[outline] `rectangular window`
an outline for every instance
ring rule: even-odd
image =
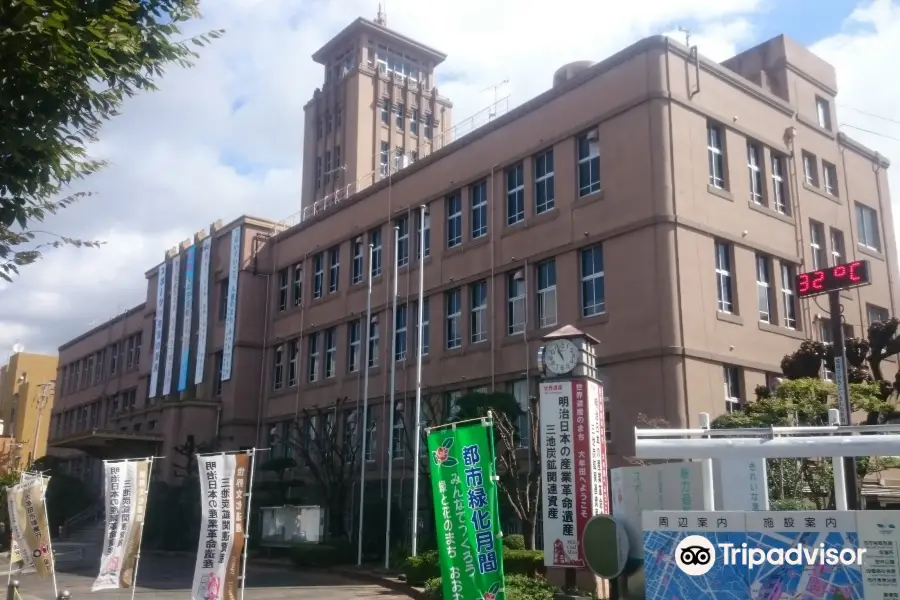
[[[340,247],[336,247],[329,250],[329,293],[334,293],[338,291],[339,281],[340,253]]]
[[[447,349],[459,348],[461,344],[461,289],[458,288],[445,293],[446,322],[445,337]]]
[[[429,297],[424,300],[422,320],[423,325],[422,328],[422,355],[428,355],[429,351],[430,333],[430,308]],[[418,300],[413,303],[414,318],[416,323],[415,330],[416,337],[414,341],[414,348],[418,348],[419,325]]]
[[[447,208],[447,247],[452,248],[461,245],[462,241],[462,206],[461,193],[457,191],[448,196],[446,204]]]
[[[366,436],[366,445],[365,460],[368,462],[373,462],[376,454],[376,449],[375,447],[377,439],[377,428],[376,415],[374,410],[371,409],[367,411]]]
[[[844,263],[846,254],[845,249],[844,236],[842,231],[834,228],[830,228],[831,260],[831,266],[836,266]]]
[[[290,289],[289,270],[286,268],[279,271],[279,281],[278,304],[278,309],[281,313],[286,310],[288,306]]]
[[[325,335],[325,378],[331,378],[335,376],[336,370],[337,336],[337,331],[335,327],[333,327],[326,330]]]
[[[380,172],[382,177],[387,176],[389,171],[388,166],[390,158],[389,142],[381,142],[380,147],[380,152],[379,156],[380,162]]]
[[[818,96],[816,98],[816,104],[818,125],[823,128],[830,131],[832,127],[831,124],[831,119],[830,106],[828,101]]]
[[[818,187],[819,183],[818,175],[817,162],[816,156],[808,152],[804,151],[802,153],[802,159],[804,178],[805,183],[811,186]]]
[[[724,365],[724,390],[726,409],[728,413],[741,410],[741,401],[740,370],[737,366]]]
[[[277,391],[283,388],[284,384],[284,345],[279,345],[274,348],[273,367],[273,389]]]
[[[554,158],[553,149],[550,149],[537,155],[534,159],[535,197],[535,214],[541,214],[553,209],[555,205],[554,164]]]
[[[764,205],[763,188],[763,177],[761,167],[763,153],[761,147],[752,142],[747,142],[748,160],[748,166],[750,182],[750,200],[756,204],[760,205]]]
[[[422,225],[423,219],[421,209],[415,211],[416,235],[415,243],[417,260],[422,257],[421,248],[424,245],[424,257],[430,256],[430,211],[426,208],[424,219],[424,244],[422,242]]]
[[[524,332],[526,327],[526,285],[525,274],[522,270],[513,272],[507,274],[507,335],[520,334]]]
[[[580,254],[581,288],[581,317],[589,317],[605,313],[605,283],[603,250],[601,245],[595,245],[582,250]]]
[[[397,407],[393,418],[392,437],[391,457],[395,460],[403,459],[405,455],[406,439],[404,429],[405,424],[401,407]]]
[[[781,281],[784,310],[783,324],[785,328],[796,329],[797,323],[797,304],[795,290],[796,269],[793,265],[782,263],[781,267],[782,283]]]
[[[758,303],[759,321],[767,323],[772,323],[772,287],[770,263],[770,258],[764,255],[756,254],[756,261],[757,280],[758,296]]]
[[[142,340],[142,333],[138,332],[135,337],[135,367],[140,365],[141,352]]]
[[[319,331],[308,335],[308,381],[313,382],[317,381],[319,374]]]
[[[219,321],[225,321],[227,314],[228,295],[229,285],[229,278],[227,277],[219,282],[219,296],[218,300],[219,314]]]
[[[856,203],[856,216],[857,224],[858,244],[869,249],[880,252],[881,248],[877,212],[873,209],[860,203]]]
[[[347,368],[348,372],[355,372],[359,370],[360,364],[361,323],[359,319],[348,323],[348,361]]]
[[[715,242],[716,262],[717,294],[717,311],[725,313],[733,313],[733,281],[731,269],[731,249],[730,245],[722,242]]]
[[[425,135],[426,139],[432,139],[433,135],[433,125],[434,123],[432,114],[426,112],[425,117]]]
[[[409,121],[410,129],[410,133],[417,136],[419,127],[419,111],[417,108],[413,108],[411,112],[410,123]]]
[[[374,315],[369,323],[368,342],[368,365],[370,369],[378,366],[380,334],[377,315]]]
[[[363,281],[364,266],[363,243],[362,238],[357,238],[353,243],[353,256],[352,263],[351,284],[357,284]]]
[[[595,129],[578,136],[576,140],[577,149],[579,197],[584,197],[599,191],[601,187],[599,158],[600,154],[598,131]]]
[[[126,354],[126,369],[132,369],[135,365],[135,353],[136,341],[134,337],[129,337],[126,341],[126,345],[127,349]]]
[[[381,120],[383,124],[389,125],[390,121],[391,103],[388,99],[382,99],[381,114]]]
[[[320,252],[314,258],[314,298],[317,299],[322,297],[324,284],[324,254]]]
[[[120,349],[120,345],[118,342],[112,345],[110,364],[110,375],[115,375],[117,372],[119,359]]]
[[[810,242],[812,261],[812,270],[824,269],[828,265],[827,256],[827,250],[825,246],[825,230],[823,224],[810,219]]]
[[[506,180],[507,198],[506,203],[507,225],[512,225],[524,220],[525,216],[524,203],[524,165],[520,163],[506,170]]]
[[[488,222],[487,199],[487,186],[486,181],[482,181],[470,187],[471,213],[471,238],[476,239],[487,235]]]
[[[330,183],[332,172],[332,156],[331,151],[325,151],[324,174],[324,184],[327,185]]]
[[[370,232],[369,239],[372,249],[370,271],[370,277],[374,278],[380,276],[382,272],[382,229],[375,229]]]
[[[469,291],[470,301],[470,343],[474,344],[482,342],[487,340],[487,304],[488,300],[486,280],[481,280],[470,285]]]
[[[397,104],[396,119],[395,124],[398,129],[405,129],[405,117],[406,115],[405,104]]]
[[[288,386],[293,387],[297,385],[300,349],[300,344],[301,340],[299,338],[288,342],[289,349],[288,380]]]
[[[883,323],[890,320],[890,315],[888,310],[884,308],[871,304],[866,303],[866,307],[868,323],[870,325],[873,323],[879,322]]]
[[[536,301],[538,324],[539,328],[544,328],[556,325],[557,321],[557,306],[556,277],[555,260],[549,260],[538,264],[536,269],[537,283]]]
[[[394,361],[402,361],[406,359],[407,347],[407,335],[408,307],[405,303],[397,306],[395,325],[394,356]]]
[[[708,151],[708,167],[709,171],[708,180],[709,185],[716,188],[725,189],[725,151],[723,130],[721,126],[713,123],[707,123]]]
[[[410,247],[409,242],[409,216],[404,216],[396,220],[398,241],[397,246],[397,267],[403,267],[409,265],[409,251]]]
[[[784,156],[773,152],[771,159],[771,174],[773,190],[773,208],[779,213],[787,215],[790,214],[789,208],[788,197],[784,175],[784,169],[786,161]]]
[[[837,171],[836,166],[823,160],[823,165],[824,187],[827,194],[836,197],[838,196],[837,175]]]
[[[296,307],[301,305],[302,301],[302,264],[296,264],[293,268],[293,305]]]

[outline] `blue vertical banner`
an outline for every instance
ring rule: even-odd
[[[169,312],[168,330],[166,340],[166,351],[164,375],[162,395],[166,396],[170,394],[172,385],[175,353],[175,339],[177,334],[178,306],[180,287],[181,261],[181,254],[174,256],[172,263],[171,285],[169,300],[170,307]]]
[[[201,384],[204,378],[209,312],[209,273],[212,236],[208,236],[203,241],[201,249],[201,260],[198,287],[199,296],[198,301],[198,335],[196,353],[194,382],[195,386]]]
[[[161,358],[161,350],[163,334],[165,303],[166,277],[166,263],[165,261],[158,267],[157,274],[157,287],[156,310],[154,320],[154,330],[153,353],[152,364],[150,376],[150,388],[148,398],[155,398],[158,394],[158,380]]]
[[[226,310],[226,318],[224,338],[221,376],[221,381],[228,381],[231,377],[234,343],[235,344],[236,309],[238,294],[238,282],[241,258],[242,227],[238,226],[231,231],[230,260],[229,269],[228,292]]]
[[[187,388],[190,348],[192,333],[193,288],[195,264],[195,245],[187,249],[186,260],[182,320],[182,331],[178,389],[179,393]]]

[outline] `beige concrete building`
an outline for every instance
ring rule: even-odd
[[[9,356],[8,363],[0,368],[0,417],[3,423],[3,430],[0,435],[12,438],[4,444],[4,459],[13,468],[26,468],[35,460],[45,455],[47,451],[48,433],[55,393],[54,389],[57,369],[57,356],[22,352],[15,352]]]
[[[560,68],[546,92],[464,136],[449,126],[451,103],[436,92],[433,72],[445,55],[361,18],[315,54],[326,75],[306,108],[302,223],[243,218],[211,228],[166,254],[166,262],[147,271],[148,297],[119,327],[141,337],[144,358],[129,380],[135,398],[109,428],[156,440],[166,454],[189,436],[228,448],[272,445],[274,457],[292,452],[281,441],[293,420],[322,408],[315,430],[330,422],[341,436],[360,400],[367,371],[370,409],[366,460],[373,480],[384,480],[390,443],[397,477],[408,482],[411,453],[404,443],[415,382],[419,252],[424,252],[424,392],[427,404],[440,410],[465,390],[509,390],[523,403],[536,392],[536,354],[542,336],[569,323],[602,341],[597,353],[606,390],[612,467],[634,452],[632,430],[640,413],[667,419],[673,426],[695,424],[701,411],[715,415],[738,408],[779,372],[780,359],[805,339],[827,339],[827,307],[821,299],[798,302],[794,282],[796,273],[859,259],[870,261],[873,284],[842,294],[846,329],[863,336],[870,322],[897,313],[897,256],[885,158],[836,130],[836,77],[833,67],[782,35],[719,64],[666,37],[649,37],[597,63],[577,63]],[[89,443],[72,439],[92,429],[91,405],[103,407],[122,388],[102,383],[57,399],[60,446],[90,450]],[[127,338],[101,330],[88,333],[60,350],[64,368]],[[397,415],[386,414],[391,363],[396,362]],[[391,292],[395,265],[399,265],[397,320],[391,321]],[[370,279],[373,318],[364,323]],[[309,477],[301,463],[293,475]]]

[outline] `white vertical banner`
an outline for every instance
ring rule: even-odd
[[[193,313],[195,259],[196,249],[193,245],[187,249],[186,258],[183,301],[181,347],[179,359],[179,374],[177,390],[181,392],[187,388]]]
[[[152,458],[104,463],[105,479],[106,521],[104,543],[100,561],[100,571],[90,591],[134,587],[139,557],[143,525],[145,516],[150,474],[152,469]]]
[[[150,377],[150,389],[148,395],[149,399],[158,396],[158,379],[160,366],[162,345],[165,305],[166,277],[166,264],[165,262],[159,266],[157,273],[157,287],[156,310],[154,320],[154,327],[153,356]]]
[[[242,231],[240,226],[232,230],[231,235],[229,274],[225,330],[223,348],[221,380],[226,381],[231,378],[233,352],[235,340],[236,312],[238,289],[238,280],[240,271]]]
[[[166,341],[166,358],[162,396],[170,395],[173,375],[178,317],[179,295],[181,256],[176,254],[172,262],[171,285],[169,303],[169,319],[167,336]]]
[[[202,244],[198,294],[198,329],[194,381],[196,385],[202,383],[204,376],[209,313],[209,273],[212,235],[203,240]]]
[[[201,520],[200,536],[191,593],[192,600],[236,600],[239,579],[242,587],[246,583],[241,577],[241,562],[245,540],[245,518],[249,510],[249,502],[246,497],[250,487],[249,482],[252,467],[250,454],[246,452],[229,454],[197,455],[200,482]]]

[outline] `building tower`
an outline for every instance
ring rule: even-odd
[[[434,85],[434,68],[445,60],[446,55],[386,28],[384,14],[380,11],[376,21],[358,18],[313,54],[313,59],[324,67],[324,80],[305,107],[302,202],[304,210],[326,198],[338,201],[384,178],[393,170],[397,170],[447,144],[451,123],[451,101],[440,96]]]

